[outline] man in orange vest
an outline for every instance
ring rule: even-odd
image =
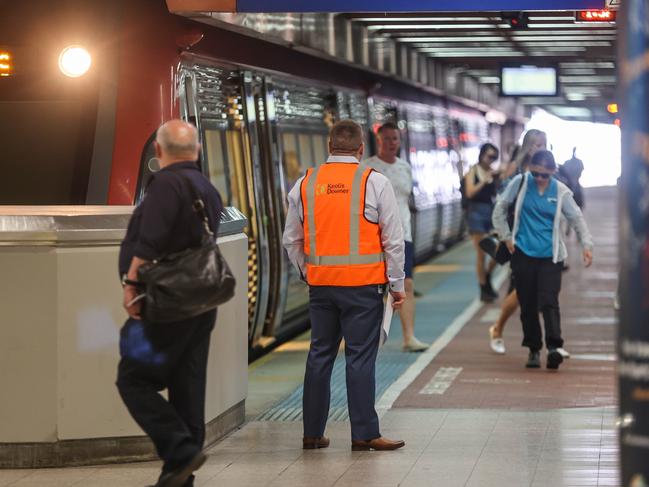
[[[303,409],[304,430],[303,445],[305,449],[326,448],[330,441],[324,435],[329,410],[331,373],[341,340],[345,339],[347,394],[353,450],[394,450],[405,445],[404,441],[392,441],[381,436],[375,406],[375,363],[379,345],[384,293],[387,286],[394,299],[395,310],[404,303],[404,240],[398,207],[392,186],[385,176],[358,163],[364,153],[363,130],[355,121],[344,120],[335,124],[330,132],[329,145],[330,156],[325,163],[307,170],[306,175],[298,180],[288,195],[289,207],[283,241],[291,261],[309,285],[311,329],[311,343],[304,380]]]

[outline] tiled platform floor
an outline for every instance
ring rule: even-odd
[[[351,452],[349,446],[349,428],[345,422],[331,422],[328,432],[333,442],[330,448],[317,451],[301,451],[301,424],[297,422],[252,422],[211,449],[208,463],[198,472],[197,485],[208,487],[357,487],[362,486],[385,487],[524,487],[617,486],[616,440],[613,409],[593,408],[542,411],[470,410],[435,410],[401,409],[388,411],[383,418],[383,434],[406,439],[406,448],[392,452]],[[105,467],[26,471],[0,471],[0,486],[31,487],[141,487],[156,477],[158,466],[155,462]]]
[[[407,440],[406,448],[393,452],[350,452],[348,422],[330,422],[327,433],[332,439],[331,448],[306,452],[301,449],[302,424],[298,421],[250,421],[241,429],[211,448],[209,461],[198,473],[196,485],[210,487],[357,487],[455,487],[588,487],[619,486],[615,407],[573,407],[581,404],[567,402],[571,408],[556,409],[558,403],[548,403],[542,408],[508,402],[508,387],[498,388],[502,400],[499,405],[486,400],[478,404],[429,404],[427,408],[403,407],[409,393],[404,393],[394,409],[387,410],[382,418],[382,431],[385,436]],[[598,405],[615,403],[612,361],[601,357],[612,354],[612,330],[616,319],[611,312],[615,267],[615,210],[606,203],[615,200],[612,189],[588,193],[590,215],[597,215],[597,226],[593,228],[600,249],[596,254],[598,265],[578,281],[580,273],[571,271],[564,278],[564,289],[568,297],[581,292],[585,301],[571,311],[565,310],[567,346],[576,355],[595,355],[590,357],[574,357],[556,374],[535,370],[546,376],[569,379],[571,373],[591,363],[601,367],[605,401],[591,402]],[[159,463],[146,463],[85,468],[0,471],[0,486],[35,487],[144,487],[157,478]],[[253,391],[249,419],[290,395],[301,381],[306,343],[300,341],[288,345],[274,357],[266,358],[251,367],[251,384],[263,384],[261,395]],[[459,279],[472,286],[472,274],[468,272],[465,252],[457,251],[445,256],[446,260],[460,257],[457,263],[435,262],[430,282],[423,278],[424,302],[448,279]],[[516,367],[516,373],[520,375],[521,359],[517,339],[518,321],[513,317],[507,331],[509,351],[505,358],[484,353],[485,364],[498,368]],[[471,327],[478,327],[480,353],[487,351],[486,322],[481,319],[488,310],[482,308],[475,317],[481,324],[470,323],[429,366],[437,367],[436,361],[459,344],[459,353],[468,353],[461,345]],[[599,338],[582,339],[571,333],[580,329],[593,331]],[[433,338],[444,330],[436,326],[426,332]],[[391,339],[393,349],[398,347],[398,325]],[[541,393],[550,386],[544,379],[536,384]],[[580,386],[577,380],[566,385],[564,393]],[[579,265],[573,251],[572,267]]]

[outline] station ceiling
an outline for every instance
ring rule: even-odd
[[[375,35],[389,37],[400,43],[407,43],[424,55],[458,67],[484,84],[498,85],[500,81],[500,66],[507,62],[550,63],[559,67],[560,96],[549,98],[520,98],[521,103],[541,106],[565,119],[607,119],[606,105],[615,101],[616,71],[616,23],[581,23],[575,21],[575,11],[545,11],[541,12],[527,12],[527,26],[515,28],[498,12],[464,12],[389,14],[346,14],[350,19],[363,25]]]
[[[370,34],[369,39],[390,39],[397,44],[405,44],[420,53],[475,79],[480,83],[498,88],[500,83],[500,67],[505,63],[549,64],[558,67],[559,97],[523,97],[518,99],[523,104],[542,107],[564,119],[581,120],[612,121],[612,117],[607,112],[607,105],[616,101],[616,22],[577,22],[575,10],[566,10],[568,4],[574,8],[583,5],[603,7],[605,3],[616,8],[622,0],[521,0],[505,2],[509,5],[536,4],[538,9],[513,12],[473,11],[459,8],[469,0],[458,0],[458,11],[454,11],[402,12],[340,13],[335,16],[347,17],[352,23],[363,25]],[[241,11],[240,0],[166,0],[170,10],[185,15],[223,11]],[[512,23],[511,15],[523,15],[523,25]],[[255,2],[275,6],[274,0],[247,0],[251,5]],[[551,5],[561,5],[562,10],[543,10]],[[350,0],[350,12],[360,0]],[[483,8],[490,8],[493,2],[484,2]],[[282,0],[298,4],[301,0]]]

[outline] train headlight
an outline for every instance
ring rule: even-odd
[[[88,72],[92,63],[92,59],[90,53],[84,48],[80,46],[69,46],[62,51],[59,57],[59,68],[63,74],[69,77],[76,78],[82,76]]]

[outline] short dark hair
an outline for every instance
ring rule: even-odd
[[[384,130],[394,130],[399,131],[397,124],[391,121],[389,121],[382,124],[377,131],[377,134],[381,134]]]
[[[487,151],[491,150],[495,151],[496,155],[497,158],[499,154],[499,150],[494,144],[490,143],[484,143],[480,148],[479,155],[479,159],[480,161]]]
[[[552,152],[547,150],[542,150],[535,153],[532,157],[530,165],[540,166],[552,171],[556,171],[557,165],[554,157]]]
[[[330,132],[330,144],[332,150],[351,151],[355,151],[359,149],[363,141],[363,129],[357,122],[347,119],[349,120],[342,120],[335,123]]]

